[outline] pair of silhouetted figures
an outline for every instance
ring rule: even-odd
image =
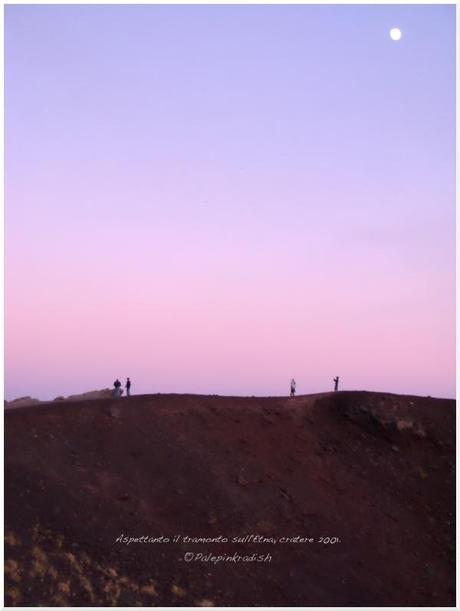
[[[290,396],[293,397],[295,396],[296,388],[296,382],[294,378],[292,378],[290,384]],[[334,391],[338,391],[339,380],[339,376],[337,376],[333,379],[334,383]]]
[[[114,386],[113,395],[118,398],[122,395],[123,391],[121,387],[121,383],[117,377],[113,385]],[[129,376],[126,381],[125,387],[126,389],[126,395],[130,397],[131,382]]]

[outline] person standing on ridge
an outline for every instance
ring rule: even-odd
[[[126,389],[126,393],[128,397],[130,396],[130,392],[131,384],[129,376],[126,381],[125,387]]]
[[[334,390],[335,392],[338,391],[339,377],[340,376],[337,376],[333,379],[334,383]]]
[[[113,393],[116,398],[120,397],[122,392],[121,390],[120,392],[121,384],[121,383],[118,378],[117,378],[114,383],[114,389]]]
[[[292,378],[290,384],[290,396],[293,397],[295,396],[296,388],[296,382],[294,378]]]

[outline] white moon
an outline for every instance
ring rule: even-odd
[[[390,31],[390,36],[392,40],[397,41],[401,39],[402,33],[400,29],[398,28],[392,28]]]

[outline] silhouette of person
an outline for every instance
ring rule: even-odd
[[[334,383],[334,391],[338,391],[339,377],[340,376],[337,376],[333,379]]]
[[[114,396],[116,397],[120,397],[121,395],[120,389],[121,385],[121,383],[118,378],[117,378],[114,383]]]
[[[125,387],[126,389],[127,396],[131,396],[130,395],[131,382],[129,376],[126,381]]]
[[[293,397],[295,396],[296,388],[296,382],[294,378],[292,378],[290,384],[290,396]]]

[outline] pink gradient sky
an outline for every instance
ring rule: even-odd
[[[295,376],[300,394],[332,389],[332,378],[339,374],[343,389],[363,389],[451,397],[455,395],[455,6],[440,6],[40,6],[6,6],[5,32],[6,162],[6,399],[28,394],[43,399],[110,386],[116,377],[132,376],[134,392],[180,392],[263,395],[287,393],[290,377]],[[395,24],[403,29],[402,41],[393,43],[387,33]]]

